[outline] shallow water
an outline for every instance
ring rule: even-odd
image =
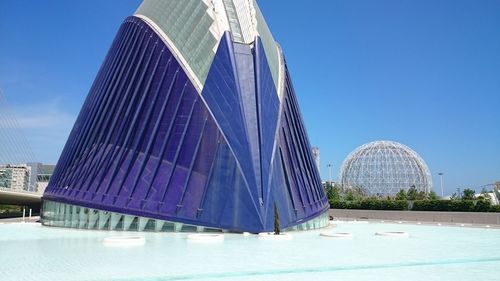
[[[500,229],[369,223],[371,224],[340,224],[335,228],[304,232],[292,232],[293,241],[276,241],[259,239],[257,235],[245,236],[237,234],[226,234],[223,243],[195,243],[188,241],[186,233],[140,233],[97,231],[44,227],[37,224],[0,224],[0,280],[144,280],[368,280],[500,280]],[[133,235],[145,236],[145,245],[125,247],[105,245],[102,241],[106,236]],[[340,239],[321,237],[318,233],[325,232],[350,232],[355,236],[351,239]],[[405,231],[411,233],[409,238],[386,237],[374,236],[378,231]]]

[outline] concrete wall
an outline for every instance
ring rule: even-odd
[[[391,211],[369,210],[332,209],[330,209],[329,214],[335,218],[362,219],[392,220],[403,221],[439,222],[448,223],[458,223],[491,224],[500,225],[500,213],[461,212],[443,212],[421,211]]]

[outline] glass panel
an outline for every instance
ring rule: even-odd
[[[182,231],[183,225],[182,223],[174,223],[174,232],[178,232]]]
[[[206,228],[205,226],[204,231],[205,232],[214,232],[221,233],[222,231],[221,229],[211,228]]]
[[[97,228],[98,214],[98,210],[92,209],[90,209],[89,212],[89,218],[88,229],[95,229]]]
[[[133,219],[128,229],[130,231],[138,231],[139,223],[139,218],[137,217],[133,217]]]
[[[162,231],[167,232],[174,232],[174,223],[170,222],[165,222],[163,226]]]
[[[60,203],[56,203],[56,218],[54,224],[56,226],[63,226],[64,217],[64,213],[65,205]]]
[[[107,225],[109,229],[109,225],[110,213],[106,211],[99,211],[99,218],[98,229],[103,230],[101,229],[106,229],[106,225]]]
[[[165,221],[160,220],[156,220],[155,231],[160,232],[158,231],[162,231],[163,226],[165,222]]]
[[[243,37],[241,28],[237,14],[235,6],[232,0],[223,0],[223,2],[230,27],[233,37],[234,42],[244,43],[244,39]]]
[[[124,223],[125,217],[124,215],[120,215],[119,218],[119,220],[115,228],[115,230],[124,230]]]
[[[71,226],[69,227],[76,228],[78,227],[79,217],[80,209],[82,209],[78,206],[73,206],[73,210],[71,218]]]
[[[127,231],[131,229],[130,228],[132,224],[135,217],[133,216],[128,215],[124,215],[124,219],[123,230]]]
[[[148,219],[147,222],[146,227],[145,225],[144,231],[155,231],[156,229],[156,220],[152,219]]]
[[[142,231],[181,232],[222,232],[222,229],[209,228],[202,226],[188,225],[166,221],[120,214],[111,212],[55,202],[49,201],[43,201],[43,224],[49,226],[63,226],[75,228],[86,229],[113,230]]]
[[[197,227],[192,225],[183,225],[182,230],[182,232],[195,232],[197,231]]]
[[[138,231],[144,231],[144,230],[149,219],[148,218],[140,217],[138,219]]]
[[[122,217],[122,215],[117,213],[111,213],[111,224],[110,229],[113,230],[123,230],[123,225],[121,229],[119,227],[118,229],[118,224],[120,221]]]
[[[74,207],[71,205],[66,205],[65,213],[64,218],[64,226],[67,227],[71,227],[71,220],[73,209]]]
[[[257,30],[262,40],[265,51],[266,56],[276,89],[278,89],[279,73],[279,67],[280,55],[276,44],[274,39],[264,18],[255,0],[254,5],[256,12]]]
[[[79,221],[78,228],[87,228],[88,222],[88,218],[89,218],[88,214],[89,210],[88,208],[84,208],[82,207],[80,211]]]
[[[211,63],[214,56],[214,50],[217,43],[217,38],[209,31],[214,22],[211,16],[207,12],[208,8],[204,1],[194,0],[185,0],[181,1],[167,0],[145,0],[135,13],[149,17],[168,37],[179,51],[203,86],[205,80]]]

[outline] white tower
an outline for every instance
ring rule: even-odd
[[[317,147],[312,147],[312,152],[315,164],[316,164],[318,171],[320,171],[320,149]]]

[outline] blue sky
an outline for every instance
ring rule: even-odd
[[[453,192],[456,188],[477,187],[500,179],[500,0],[377,0],[326,0],[322,1],[260,1],[260,6],[275,37],[284,50],[312,145],[320,146],[323,179],[329,176],[325,165],[330,161],[334,166],[334,179],[346,155],[358,146],[374,140],[394,140],[410,146],[424,158],[434,176],[434,187],[439,188],[438,172],[445,172],[445,193]],[[124,0],[36,1],[1,0],[0,8],[0,87],[29,139],[35,153],[42,162],[56,162],[84,99],[121,22],[135,11],[140,1]]]

